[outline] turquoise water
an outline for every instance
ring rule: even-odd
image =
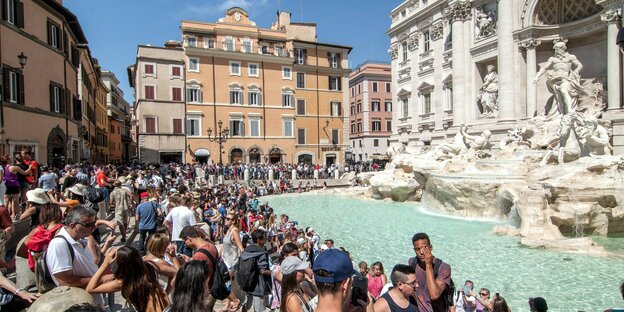
[[[370,264],[375,261],[382,261],[388,275],[396,263],[407,263],[408,258],[414,256],[411,238],[415,232],[425,232],[430,236],[433,247],[433,254],[452,266],[452,275],[456,285],[462,285],[467,278],[475,282],[475,288],[487,287],[492,293],[499,292],[509,303],[512,311],[529,311],[527,298],[540,296],[546,298],[550,311],[603,311],[607,308],[624,305],[619,293],[619,286],[624,278],[624,260],[612,258],[599,258],[582,255],[568,254],[540,249],[531,249],[521,246],[518,238],[496,236],[489,233],[496,222],[486,221],[470,221],[429,214],[421,204],[353,199],[334,195],[303,194],[299,195],[284,195],[266,198],[277,214],[286,213],[302,227],[313,226],[323,239],[332,238],[337,246],[345,247],[351,254],[356,263],[363,260]]]

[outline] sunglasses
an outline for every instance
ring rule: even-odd
[[[235,220],[233,218],[227,217],[224,219],[230,221]]]
[[[402,284],[404,284],[409,286],[413,288],[414,289],[418,288],[418,284],[417,281],[414,281],[410,283],[406,282]]]
[[[481,296],[488,296],[489,298],[489,294],[485,293],[480,293]]]
[[[96,222],[88,223],[82,223],[79,222],[75,224],[79,224],[87,228],[90,228],[95,227]]]

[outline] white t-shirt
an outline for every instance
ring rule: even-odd
[[[64,236],[74,249],[75,258],[72,263],[71,254],[65,241],[61,238],[56,238],[52,239],[47,249],[46,256],[46,261],[55,284],[60,285],[54,274],[72,270],[74,275],[81,277],[92,277],[98,269],[98,266],[94,264],[94,259],[87,247],[87,240],[83,239],[79,242],[75,241],[63,227],[58,234]],[[104,297],[100,294],[94,294],[93,297],[96,303],[105,306]]]
[[[182,229],[187,226],[192,226],[196,225],[196,223],[193,212],[189,208],[185,206],[179,206],[172,209],[166,217],[165,220],[172,224],[172,241],[183,241],[179,236]]]
[[[465,312],[471,311],[468,307],[468,306],[464,304],[462,292],[460,291],[456,291],[454,295],[454,301],[455,311],[458,312]],[[470,303],[474,303],[477,299],[473,296],[466,296],[466,300]]]

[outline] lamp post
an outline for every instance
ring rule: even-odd
[[[18,61],[21,67],[21,69],[23,69],[27,62],[28,57],[22,52],[18,55]]]
[[[222,129],[223,122],[220,119],[217,124],[219,130],[215,133],[214,137],[211,137],[212,131],[211,127],[207,130],[208,136],[208,140],[211,142],[215,142],[219,144],[219,164],[221,167],[222,163],[222,154],[223,144],[227,141],[229,132],[229,128]]]

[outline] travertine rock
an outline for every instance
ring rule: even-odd
[[[58,312],[63,311],[76,304],[81,304],[85,303],[94,304],[93,297],[89,293],[82,289],[74,287],[60,286],[44,294],[34,302],[28,310],[30,312]]]

